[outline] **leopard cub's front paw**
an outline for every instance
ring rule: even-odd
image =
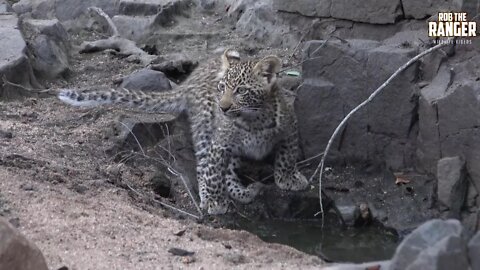
[[[219,201],[210,200],[208,203],[208,214],[213,215],[221,215],[225,214],[228,210],[228,207],[229,205],[227,200],[223,200]]]
[[[299,171],[295,171],[293,178],[291,190],[298,191],[306,189],[309,185],[309,182],[307,178]]]

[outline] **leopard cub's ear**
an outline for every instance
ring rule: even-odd
[[[232,64],[240,61],[240,53],[237,51],[233,49],[226,49],[223,54],[222,57],[222,64],[223,70],[224,70],[228,69],[231,65]]]
[[[277,73],[281,70],[281,66],[282,66],[280,58],[276,56],[272,55],[273,56],[268,56],[262,59],[256,64],[254,68],[254,72],[265,79],[267,84],[270,84],[274,82],[277,76]]]

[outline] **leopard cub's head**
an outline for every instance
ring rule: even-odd
[[[219,108],[228,116],[239,116],[247,114],[254,114],[262,110],[266,102],[276,89],[275,83],[276,83],[277,74],[280,70],[281,66],[281,62],[279,58],[275,56],[268,56],[258,60],[252,60],[242,61],[238,52],[228,48],[222,55],[222,77],[218,84],[219,98]]]

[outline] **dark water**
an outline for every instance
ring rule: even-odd
[[[284,244],[313,255],[324,256],[335,262],[353,262],[357,263],[390,259],[399,243],[398,236],[390,231],[378,226],[369,226],[361,228],[343,228],[337,224],[332,223],[324,225],[323,230],[320,221],[286,221],[276,220],[254,221],[241,220],[237,225],[241,228],[257,235],[265,241]]]

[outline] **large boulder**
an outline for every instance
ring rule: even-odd
[[[467,193],[468,182],[465,167],[465,163],[462,158],[458,157],[446,157],[438,161],[437,170],[437,177],[438,181],[437,188],[437,197],[439,202],[450,210],[453,217],[459,218],[461,209],[463,207]]]
[[[306,45],[303,67],[303,83],[299,90],[295,106],[299,121],[299,130],[302,148],[307,158],[322,152],[334,130],[347,113],[363,101],[397,69],[416,53],[416,49],[408,47],[400,47],[367,40],[350,40],[346,43],[331,41],[324,45],[324,41],[309,41]],[[379,96],[352,117],[335,143],[329,156],[329,160],[371,162],[380,164],[384,162],[389,168],[396,169],[412,165],[414,155],[416,102],[414,98],[417,88],[413,82],[416,77],[416,68],[414,64],[388,85]]]
[[[273,46],[287,47],[291,47],[298,43],[297,39],[293,36],[289,34],[289,28],[280,21],[280,19],[274,11],[270,2],[268,1],[259,1],[259,2],[246,6],[236,24],[236,29],[244,33],[247,38],[252,41]]]
[[[458,220],[432,220],[425,223],[419,227],[406,237],[398,247],[388,269],[393,270],[437,270],[460,269],[468,269],[469,265],[467,255],[467,242],[463,227]]]
[[[16,16],[12,14],[0,14],[0,79],[4,78],[8,81],[12,83],[21,85],[27,88],[39,88],[41,87],[34,76],[30,62],[26,55],[27,47],[21,33],[18,29],[18,20]],[[8,84],[4,84],[3,81],[0,85],[0,98],[12,98],[22,95],[21,88]]]
[[[2,218],[0,218],[0,269],[11,270],[48,270],[45,260],[40,250],[31,242],[18,232],[15,228]]]
[[[66,74],[70,70],[69,61],[69,54],[71,47],[68,33],[67,32],[59,21],[55,19],[47,20],[27,19],[22,22],[22,32],[28,44],[32,65],[37,76],[48,79],[52,79]]]

